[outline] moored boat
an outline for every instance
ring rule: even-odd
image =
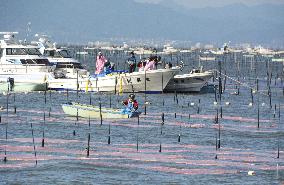
[[[58,90],[62,90],[67,89],[71,90],[88,91],[113,92],[136,92],[157,93],[161,93],[164,89],[168,83],[171,78],[179,72],[179,68],[173,68],[171,69],[161,69],[145,71],[129,73],[122,72],[114,72],[107,75],[101,76],[92,76],[89,78],[85,78],[79,77],[76,79],[52,79],[48,80],[49,85],[49,89]]]
[[[14,36],[18,32],[0,32],[4,35],[4,39],[0,41],[0,80],[4,90],[6,89],[5,84],[8,79],[13,79],[14,87],[14,91],[41,91],[46,90],[46,79],[53,74],[54,67],[49,63],[48,59],[41,55],[39,51],[37,46],[30,45],[26,44],[22,44],[15,40]]]
[[[16,92],[25,92],[38,91],[42,91],[47,90],[47,85],[46,83],[28,82],[17,82],[15,83],[13,78],[8,79],[3,81],[0,80],[0,92],[7,92],[11,91]]]
[[[79,61],[73,58],[72,57],[67,48],[63,47],[57,47],[55,42],[52,44],[48,37],[45,35],[40,35],[36,34],[39,38],[39,42],[34,42],[38,45],[40,53],[47,57],[47,58],[52,65],[55,65],[55,68],[54,73],[56,78],[76,78],[77,76],[77,72],[80,76],[84,77],[88,77],[89,76],[89,72],[85,69]]]
[[[102,118],[100,117],[107,119],[120,119],[127,118],[136,117],[141,113],[137,111],[128,113],[124,113],[121,109],[105,108],[97,106],[84,104],[76,103],[69,103],[67,104],[62,104],[62,108],[65,114],[71,115],[72,116],[76,116],[86,118]]]
[[[200,92],[201,88],[206,84],[213,75],[213,72],[211,71],[204,71],[204,72],[201,70],[192,70],[191,72],[187,74],[175,75],[170,81],[167,85],[164,91],[167,92]]]

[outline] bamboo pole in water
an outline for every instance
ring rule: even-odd
[[[33,147],[35,159],[36,164],[37,166],[37,156],[35,144],[34,136],[34,132],[32,122],[30,124],[32,133]]]
[[[218,137],[216,133],[215,144],[215,151],[216,151],[215,155],[215,159],[218,159],[217,153],[218,151],[218,138],[217,140]]]
[[[14,114],[16,114],[16,103],[15,105],[16,101],[15,91],[14,93],[14,97],[13,95],[14,99]]]
[[[8,124],[9,116],[8,118],[9,114],[9,110],[8,112],[9,108],[9,86],[8,89],[6,102],[6,106],[7,110],[6,109],[7,117],[5,127],[5,141],[6,145],[5,143],[4,154],[4,158],[3,160],[6,164],[7,160],[7,150],[6,146],[7,148],[8,138]]]
[[[147,110],[146,106],[147,96],[146,97],[147,85],[147,81],[146,76],[147,78],[146,74],[146,70],[144,74],[144,80],[145,78],[144,82],[145,80],[144,89],[144,105],[145,103],[144,110],[144,114],[145,116],[147,112],[146,108]]]
[[[100,124],[101,126],[103,122],[102,115],[102,111],[101,102],[101,98],[99,98],[99,104],[100,118]]]
[[[112,143],[111,142],[111,128],[110,123],[109,121],[108,134],[108,144]]]
[[[137,131],[136,140],[137,146],[136,144],[137,153],[139,149],[139,130],[140,118],[138,114],[137,121]]]
[[[162,122],[160,126],[160,141],[159,152],[162,152],[162,138],[163,132],[164,118],[164,113],[162,113],[161,119],[162,117]]]
[[[44,113],[43,124],[43,128],[42,141],[42,147],[44,147],[45,143],[45,122],[46,118],[45,114],[45,110],[44,109]]]
[[[87,148],[87,157],[89,157],[90,151],[90,136],[91,138],[90,131],[91,133],[90,128],[90,115],[88,121],[89,131],[88,135]]]

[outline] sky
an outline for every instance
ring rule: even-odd
[[[270,3],[271,4],[284,4],[284,0],[172,0],[174,1],[178,4],[183,5],[190,8],[195,8],[214,7],[220,7],[225,6],[230,4],[241,3],[250,6],[254,5]],[[138,2],[157,3],[161,2],[164,0],[134,0]]]

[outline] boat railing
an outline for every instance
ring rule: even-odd
[[[34,72],[52,72],[54,67],[52,66],[47,66],[43,64],[24,64],[20,65],[16,64],[0,64],[2,73],[3,72],[19,72],[23,73],[23,72],[27,73]]]

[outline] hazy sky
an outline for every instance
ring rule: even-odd
[[[174,1],[178,4],[193,8],[211,7],[215,7],[227,5],[235,3],[242,3],[249,6],[252,5],[262,4],[267,3],[280,4],[284,4],[284,0],[172,0]],[[136,0],[134,1],[142,2],[153,3],[157,3],[162,1],[164,0]]]

